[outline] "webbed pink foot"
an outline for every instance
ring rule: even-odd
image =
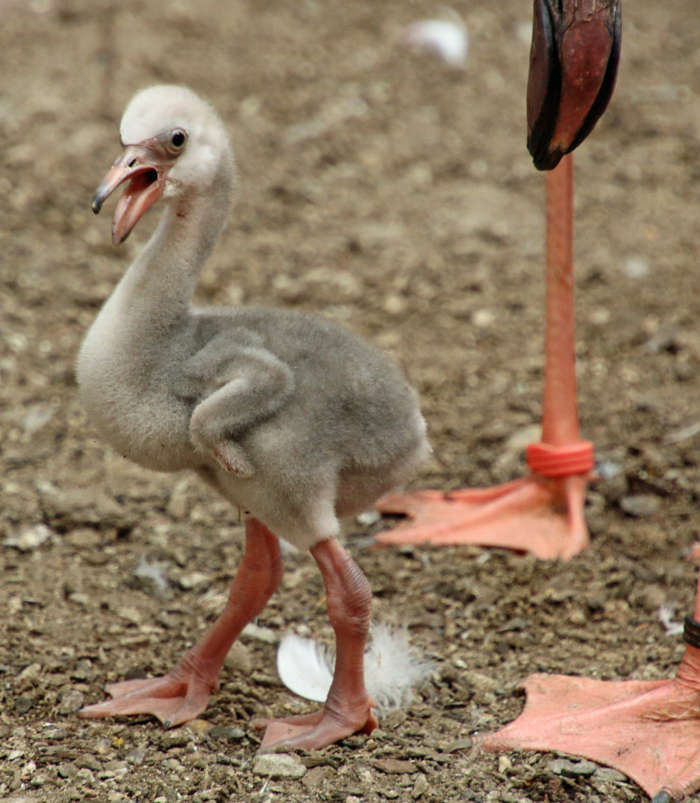
[[[326,707],[316,712],[299,716],[277,719],[257,720],[253,722],[254,727],[266,728],[261,747],[261,752],[271,752],[281,747],[308,749],[320,749],[358,732],[370,733],[379,725],[369,703],[364,710],[357,709],[340,712],[332,712]]]
[[[211,693],[215,686],[192,673],[189,677],[184,675],[180,677],[175,672],[161,677],[125,681],[109,685],[107,691],[113,699],[85,707],[78,713],[83,718],[104,718],[112,716],[124,716],[136,714],[151,714],[161,721],[166,727],[176,726],[195,718],[205,710]]]

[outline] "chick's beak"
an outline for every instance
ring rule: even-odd
[[[99,213],[105,200],[122,184],[128,183],[117,204],[113,218],[112,231],[112,242],[116,245],[123,243],[140,218],[163,194],[167,173],[173,162],[163,158],[149,145],[128,145],[111,167],[93,196],[92,207],[94,214]]]

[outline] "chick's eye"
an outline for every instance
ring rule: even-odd
[[[180,129],[176,129],[171,135],[170,142],[173,148],[178,150],[182,148],[186,141],[186,133]]]

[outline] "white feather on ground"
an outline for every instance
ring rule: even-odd
[[[414,690],[424,684],[434,670],[434,665],[410,645],[406,628],[394,628],[385,624],[377,624],[372,627],[371,640],[365,655],[364,667],[367,690],[380,714],[406,706],[412,699]],[[305,699],[324,702],[330,689],[335,661],[335,657],[331,650],[311,639],[302,638],[294,634],[287,634],[280,642],[277,655],[277,667],[280,678],[286,687]]]
[[[445,9],[445,18],[441,18],[422,20],[412,24],[405,31],[404,40],[409,46],[435,53],[452,68],[461,68],[465,66],[468,49],[468,36],[466,27],[457,13],[451,9]]]

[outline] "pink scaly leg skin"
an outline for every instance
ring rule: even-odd
[[[372,710],[372,703],[365,688],[363,663],[365,646],[369,628],[371,591],[364,574],[335,538],[331,538],[313,546],[311,552],[321,571],[326,589],[329,617],[336,636],[336,665],[332,683],[325,705],[320,711],[296,717],[253,721],[255,727],[266,728],[260,751],[273,751],[281,747],[288,748],[319,749],[359,731],[370,733],[378,724]]]
[[[226,608],[200,641],[186,653],[176,667],[163,677],[123,681],[108,686],[107,690],[113,699],[83,708],[79,716],[93,718],[138,714],[153,714],[168,728],[195,718],[205,710],[211,693],[217,688],[219,672],[226,654],[241,631],[262,610],[281,580],[282,564],[277,537],[254,518],[246,521],[246,547],[240,566],[231,587]]]
[[[614,768],[630,777],[651,796],[665,791],[674,798],[681,798],[700,789],[700,648],[688,644],[675,677],[669,680],[612,682],[571,676],[534,674],[523,683],[528,697],[523,714],[498,732],[484,736],[481,744],[489,750],[533,750],[562,752],[591,759]],[[696,621],[700,616],[700,582],[694,616]]]
[[[547,217],[545,371],[543,397],[542,442],[528,447],[527,460],[532,473],[524,478],[492,488],[480,488],[447,492],[429,491],[387,496],[378,503],[378,510],[389,513],[402,513],[414,519],[413,523],[379,534],[376,539],[379,544],[475,545],[506,548],[534,554],[537,558],[568,560],[588,547],[589,539],[583,512],[586,488],[594,463],[592,443],[580,439],[576,391],[573,256],[573,161],[568,154],[546,177],[546,207]]]

